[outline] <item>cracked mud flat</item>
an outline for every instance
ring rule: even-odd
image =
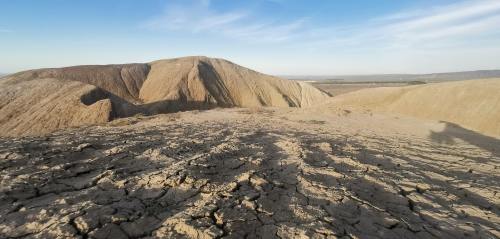
[[[163,115],[147,118],[132,118],[116,121],[108,125],[61,131],[44,137],[0,138],[0,238],[288,238],[500,238],[499,196],[500,184],[500,141],[450,124],[399,117],[376,115],[369,113],[344,111],[266,110],[228,109]]]

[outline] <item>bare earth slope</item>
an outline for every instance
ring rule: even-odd
[[[126,100],[134,102],[138,97],[139,91],[149,71],[149,64],[129,64],[127,65],[105,65],[101,66],[97,65],[91,66],[78,66],[62,68],[46,69],[32,70],[18,73],[8,76],[7,80],[11,84],[15,84],[19,82],[50,78],[74,81],[79,81],[88,84],[94,85],[100,88],[116,95]]]
[[[430,84],[405,87],[366,89],[333,98],[333,104],[338,105],[350,105],[380,111],[398,113],[409,115],[422,118],[440,120],[455,123],[486,134],[500,136],[500,79],[491,79],[487,80],[478,80]]]
[[[151,63],[151,71],[140,92],[140,97],[144,102],[177,101],[199,102],[221,106],[230,106],[253,107],[259,106],[298,107],[310,106],[312,102],[319,102],[325,99],[326,95],[310,85],[282,79],[262,74],[221,59],[214,59],[203,57],[188,57],[178,59],[158,61]]]
[[[67,127],[105,122],[117,118],[128,117],[139,113],[148,114],[166,113],[187,110],[220,107],[259,107],[264,106],[287,107],[306,107],[324,101],[328,95],[307,84],[280,79],[253,71],[224,60],[204,57],[187,57],[160,61],[145,64],[109,65],[101,66],[80,66],[55,69],[44,69],[22,72],[4,77],[0,81],[0,135],[15,135],[40,134]],[[83,115],[94,115],[89,117]]]
[[[332,109],[282,109],[230,109],[187,112],[143,118],[119,119],[106,125],[61,131],[42,137],[0,139],[0,238],[324,238],[500,238],[500,199],[500,140],[478,134],[454,125],[425,120]]]
[[[86,98],[94,98],[101,93],[96,87],[78,82],[53,79],[41,79],[34,81],[23,81],[16,84],[7,86],[1,82],[0,86],[2,90],[0,93],[0,135],[10,135],[33,134],[47,133],[56,129],[87,124],[95,124],[108,122],[111,118],[112,105],[109,99],[105,99],[95,102],[86,102]],[[83,103],[92,103],[90,106]]]

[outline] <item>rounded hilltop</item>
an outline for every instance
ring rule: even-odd
[[[46,133],[58,129],[75,126],[107,122],[116,118],[126,117],[141,113],[147,115],[197,109],[208,109],[218,107],[305,107],[314,105],[329,97],[327,94],[305,83],[287,80],[257,72],[223,59],[211,58],[204,56],[190,56],[180,58],[159,60],[148,63],[141,63],[114,65],[92,65],[32,70],[21,72],[4,77],[0,84],[1,91],[0,96],[0,135],[14,135]]]

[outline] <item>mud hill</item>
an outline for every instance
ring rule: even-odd
[[[334,98],[334,104],[355,106],[379,111],[399,113],[421,118],[438,120],[455,123],[476,131],[486,134],[500,137],[500,79],[451,82],[402,87],[366,89],[343,95]]]
[[[6,76],[0,80],[0,135],[21,135],[46,133],[59,129],[74,126],[103,123],[116,118],[126,117],[138,114],[154,114],[196,109],[207,109],[217,107],[260,107],[264,106],[285,107],[308,107],[329,98],[327,94],[305,83],[285,80],[253,71],[225,60],[202,57],[186,57],[141,64],[87,66],[79,66],[63,68],[31,70]]]

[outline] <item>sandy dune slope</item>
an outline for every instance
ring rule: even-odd
[[[281,109],[228,109],[188,112],[150,117],[118,119],[106,125],[60,131],[43,137],[0,139],[0,238],[291,238],[451,238],[500,238],[500,199],[500,140],[478,134],[455,125],[416,119],[333,109]]]
[[[333,98],[333,104],[338,105],[350,105],[379,111],[399,113],[422,118],[440,120],[455,123],[486,134],[500,136],[500,79],[491,79],[487,80],[478,80],[430,84],[396,88],[379,88],[362,90]]]
[[[0,135],[15,135],[44,133],[65,127],[99,123],[113,119],[132,116],[136,114],[154,114],[196,109],[205,109],[217,107],[259,107],[264,106],[287,107],[306,107],[324,101],[328,95],[307,84],[281,79],[256,72],[222,59],[213,59],[205,57],[187,57],[175,59],[158,61],[147,64],[110,65],[102,66],[80,66],[56,69],[44,69],[22,72],[4,77],[0,81]]]

